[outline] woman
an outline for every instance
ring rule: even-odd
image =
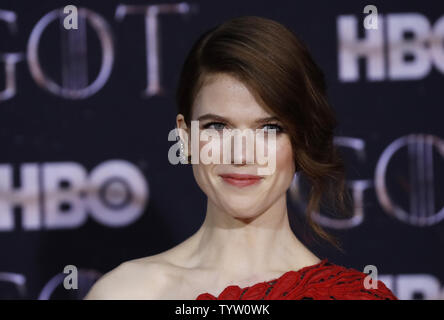
[[[182,146],[180,156],[190,158],[191,121],[199,121],[199,132],[252,129],[275,135],[275,167],[271,174],[257,175],[260,164],[248,162],[246,148],[240,152],[233,152],[230,162],[214,163],[193,162],[192,168],[197,183],[208,198],[205,221],[196,233],[172,249],[156,255],[124,262],[99,280],[88,294],[88,299],[397,299],[381,281],[377,281],[377,288],[366,286],[366,273],[336,265],[313,254],[295,235],[290,227],[285,196],[295,174],[306,177],[312,186],[307,208],[307,219],[316,234],[339,248],[337,241],[312,220],[311,214],[320,208],[322,198],[326,196],[340,213],[347,214],[347,194],[344,185],[344,165],[333,144],[333,136],[336,123],[334,113],[327,101],[323,74],[313,60],[306,48],[293,33],[277,22],[264,18],[249,16],[230,20],[204,33],[193,46],[183,66],[176,95],[179,111],[176,120]],[[199,150],[218,139],[213,137],[211,141],[199,141]]]

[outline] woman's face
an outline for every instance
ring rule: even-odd
[[[213,74],[206,77],[205,82],[195,99],[192,111],[191,120],[199,120],[199,134],[214,130],[220,133],[220,138],[211,137],[208,141],[199,141],[199,152],[206,144],[213,144],[218,138],[218,145],[222,146],[222,129],[250,129],[254,132],[258,129],[265,129],[265,136],[268,129],[276,129],[274,169],[271,174],[258,174],[258,169],[267,167],[267,164],[259,163],[254,155],[256,148],[250,150],[253,154],[253,162],[247,162],[246,138],[243,138],[241,152],[235,152],[234,138],[231,144],[231,161],[224,163],[222,154],[226,149],[217,149],[220,154],[219,163],[204,164],[200,159],[198,164],[193,164],[193,171],[196,181],[213,205],[232,216],[241,219],[251,219],[261,214],[268,209],[280,198],[285,196],[294,175],[295,171],[290,138],[285,131],[281,131],[282,125],[278,120],[268,120],[259,123],[260,119],[269,118],[273,116],[260,106],[247,87],[235,78],[226,74]],[[265,155],[270,159],[272,150],[270,146],[272,134],[265,140]],[[178,115],[177,122],[178,127],[186,128],[182,115]],[[256,179],[245,180],[246,176],[233,176],[233,174],[257,175]],[[188,134],[188,146],[191,145],[191,128],[187,128]],[[189,146],[187,154],[191,154]],[[259,147],[256,140],[255,147]]]

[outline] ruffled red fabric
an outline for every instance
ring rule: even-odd
[[[278,278],[268,281],[258,283],[249,287],[241,288],[235,285],[231,285],[227,287],[216,297],[208,293],[203,293],[198,296],[196,300],[399,300],[385,285],[380,279],[377,283],[377,288],[366,289],[364,285],[364,278],[369,275],[354,269],[337,265],[330,262],[326,258],[317,264],[305,267],[297,271],[292,270],[285,273]]]

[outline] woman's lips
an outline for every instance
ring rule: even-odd
[[[226,182],[232,185],[239,187],[243,187],[248,186],[259,183],[262,179],[262,177],[254,175],[242,174],[220,174],[221,178]]]

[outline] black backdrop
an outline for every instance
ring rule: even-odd
[[[179,243],[196,231],[204,219],[206,198],[195,183],[190,166],[175,166],[168,163],[167,153],[173,142],[168,141],[168,132],[174,128],[176,111],[174,92],[184,58],[198,36],[211,27],[235,16],[256,15],[277,20],[291,29],[306,43],[326,75],[330,100],[338,115],[337,142],[346,157],[349,183],[357,205],[363,206],[351,221],[322,220],[323,225],[343,242],[346,255],[323,243],[305,242],[320,257],[327,257],[333,262],[362,270],[367,265],[376,265],[379,276],[400,299],[439,299],[444,297],[443,217],[443,115],[442,102],[444,63],[444,5],[442,1],[372,1],[379,13],[378,30],[363,28],[365,1],[263,1],[243,0],[175,2],[171,1],[0,1],[0,7],[0,297],[5,298],[53,299],[59,297],[81,299],[95,279],[124,261],[161,252]],[[79,9],[79,30],[66,30],[52,11],[73,4]],[[62,283],[66,264],[78,267],[79,290],[64,290]],[[302,209],[292,189],[289,195],[292,225],[297,231]],[[354,32],[358,40],[348,41],[346,37]],[[371,39],[366,48],[358,39]],[[156,4],[164,5],[146,10],[140,8]],[[361,49],[366,56],[352,56]],[[358,76],[351,78],[354,66]],[[160,9],[157,20],[153,12]],[[96,81],[100,71],[104,77]],[[401,63],[395,59],[401,53]]]

